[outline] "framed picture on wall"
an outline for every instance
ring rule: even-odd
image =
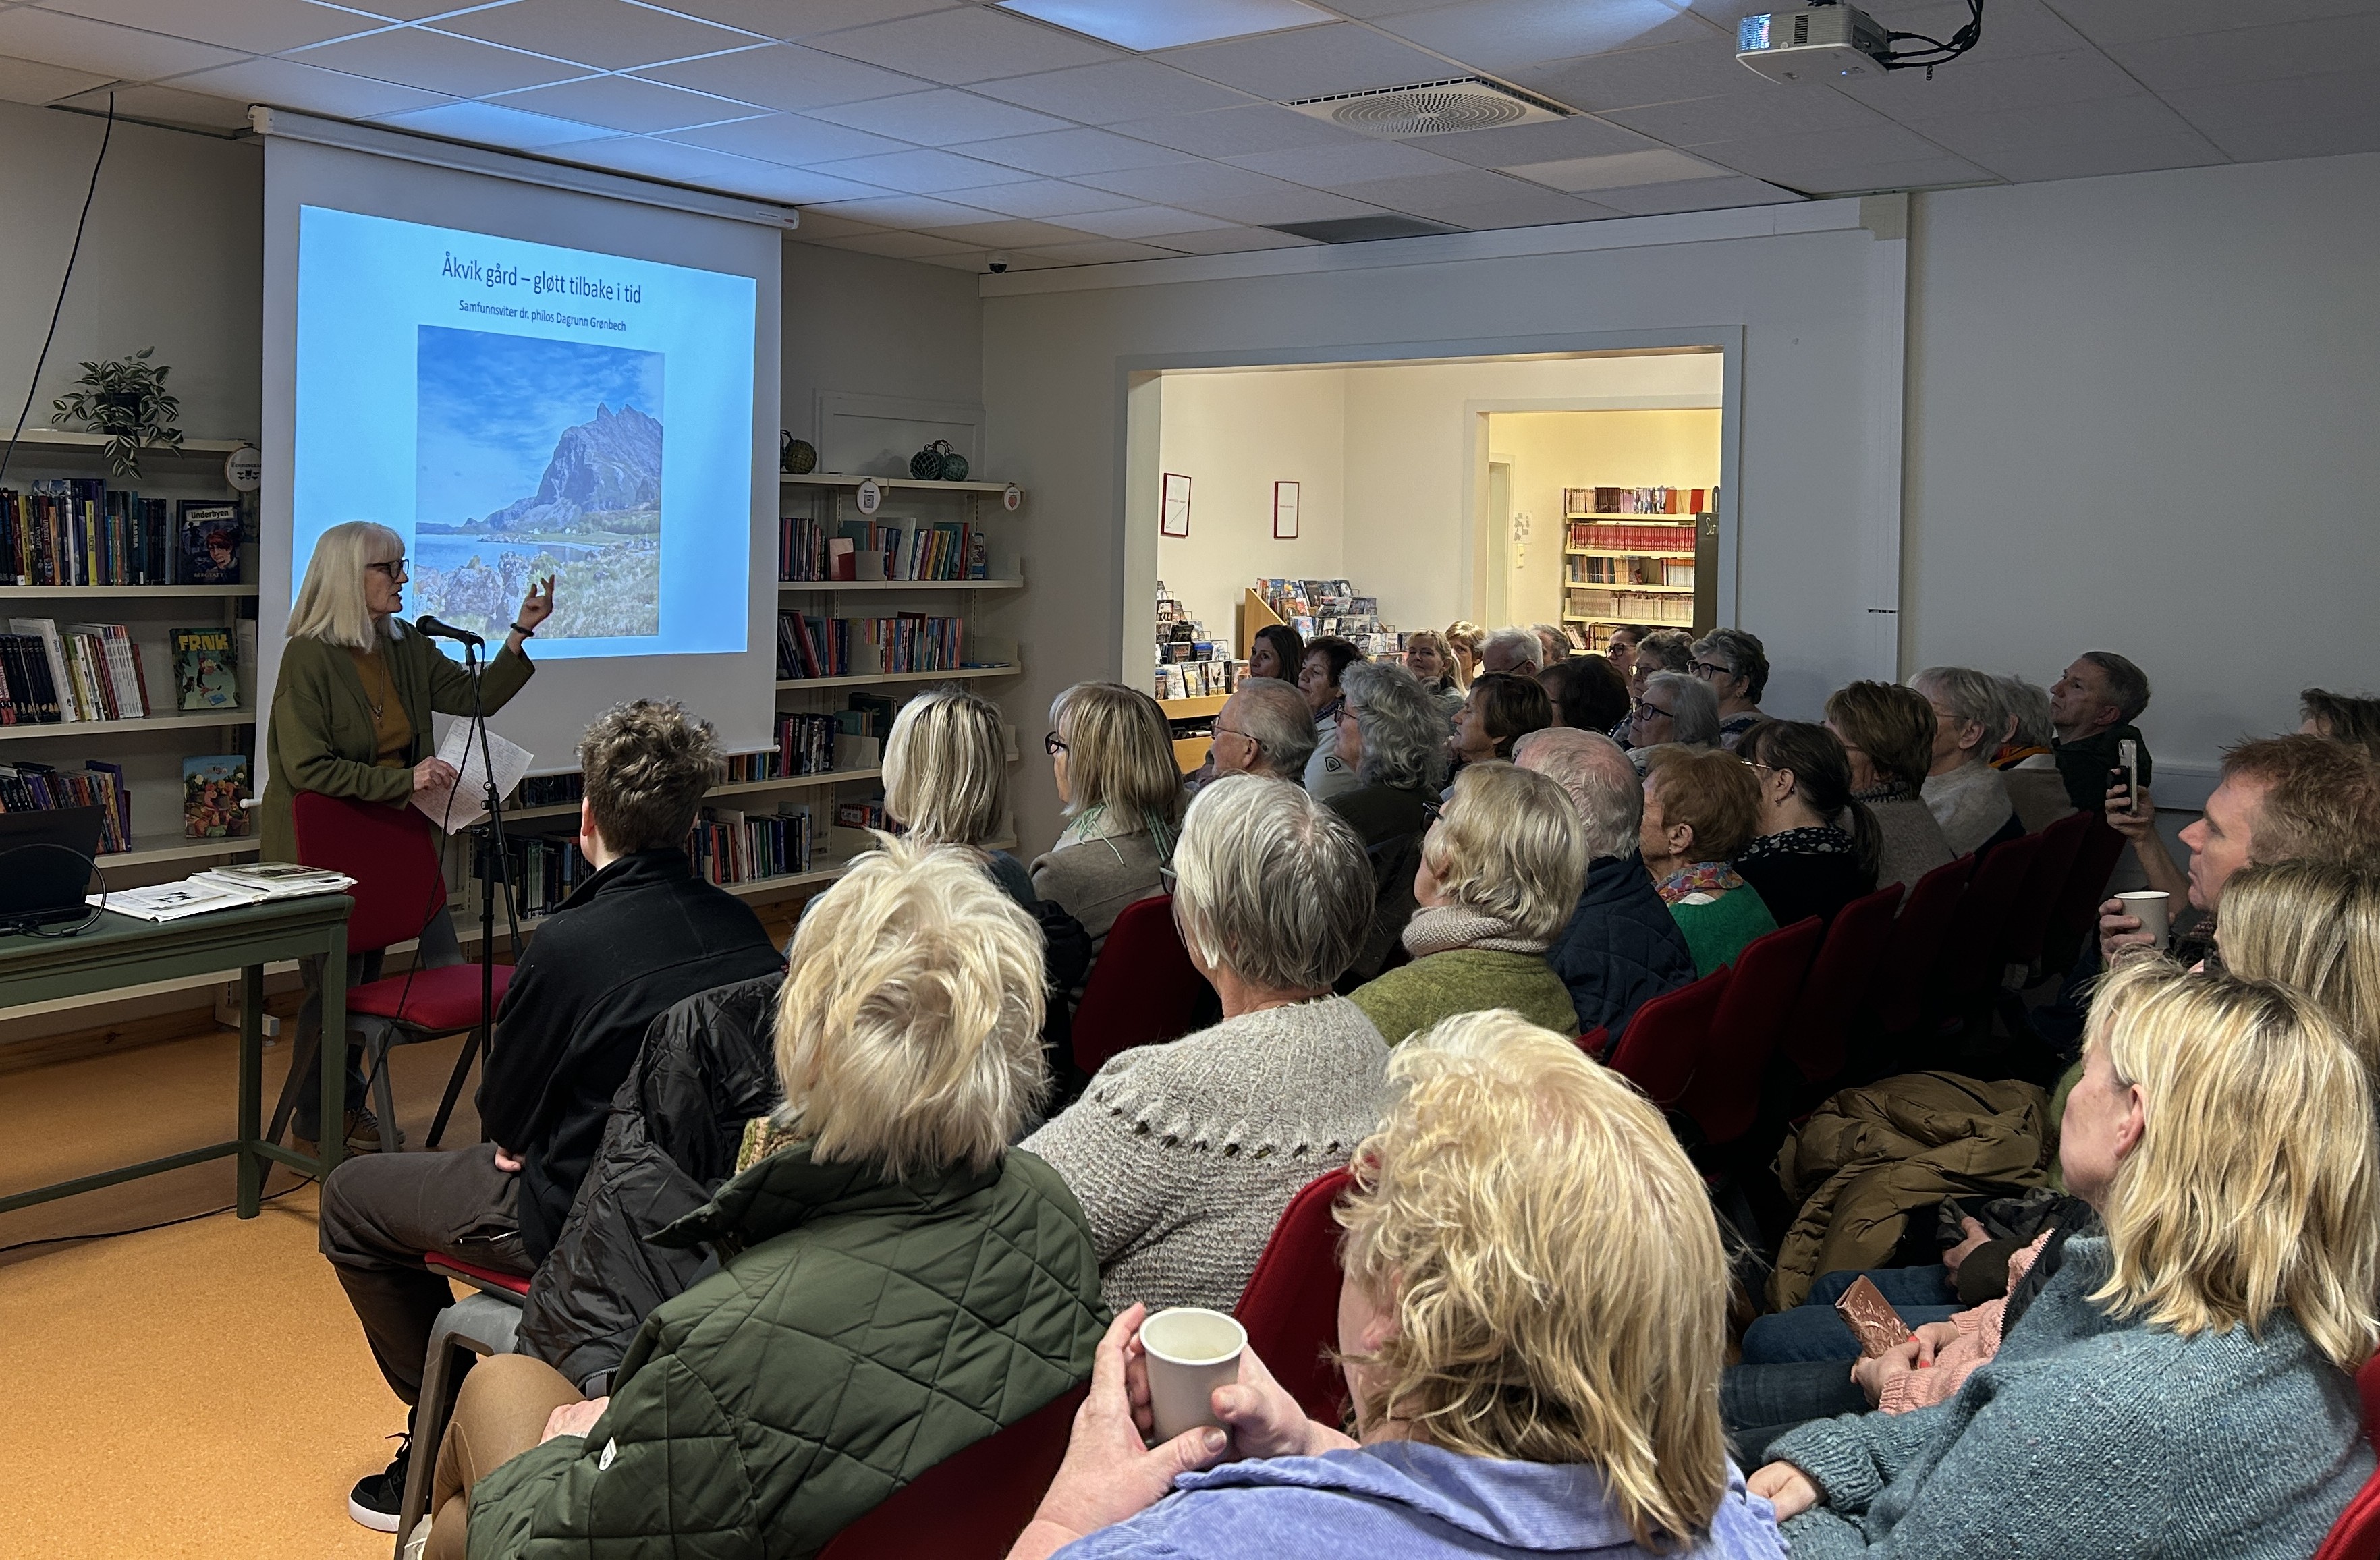
[[[1273,534],[1277,539],[1297,539],[1298,534],[1299,483],[1293,480],[1274,483],[1274,503]]]
[[[1163,475],[1160,530],[1162,536],[1170,538],[1187,538],[1190,534],[1190,514],[1191,477],[1171,473]]]

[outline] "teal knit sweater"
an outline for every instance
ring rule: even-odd
[[[1974,1371],[1949,1402],[1901,1415],[1850,1415],[1804,1426],[1771,1445],[1769,1456],[1803,1469],[1821,1489],[1825,1504],[1784,1524],[1794,1560],[1858,1556],[1959,1560],[2306,1560],[2374,1468],[2351,1379],[2319,1355],[2286,1313],[2270,1319],[2260,1340],[2242,1328],[2189,1338],[2108,1318],[2085,1299],[2109,1271],[2107,1241],[2078,1238],[2068,1242],[2063,1265],[1987,1363]]]

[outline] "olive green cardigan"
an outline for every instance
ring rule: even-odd
[[[265,736],[268,778],[261,806],[261,858],[270,861],[296,861],[292,797],[298,790],[402,805],[412,793],[411,766],[432,755],[431,714],[468,715],[473,710],[471,675],[400,620],[396,635],[380,647],[415,733],[405,768],[375,767],[375,723],[349,649],[309,637],[291,637],[283,651]],[[481,673],[480,696],[485,713],[494,714],[530,679],[535,666],[507,647],[499,651]]]

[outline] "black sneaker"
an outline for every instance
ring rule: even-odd
[[[383,1472],[368,1476],[355,1483],[348,1500],[349,1516],[359,1524],[377,1531],[395,1534],[397,1530],[409,1463],[410,1435],[402,1437],[395,1457]]]

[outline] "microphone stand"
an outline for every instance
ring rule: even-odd
[[[481,1027],[467,1046],[467,1052],[449,1082],[427,1140],[427,1147],[435,1148],[450,1118],[469,1067],[469,1047],[477,1047],[484,1037],[489,1059],[492,1054],[495,890],[502,885],[510,948],[516,961],[519,950],[519,931],[516,890],[509,873],[509,856],[504,848],[502,803],[494,779],[481,692],[483,642],[465,641],[464,650],[473,695],[470,732],[464,750],[467,761],[473,741],[477,742],[483,768],[483,803],[488,816],[473,828],[478,853],[477,875],[481,884],[480,927]]]

